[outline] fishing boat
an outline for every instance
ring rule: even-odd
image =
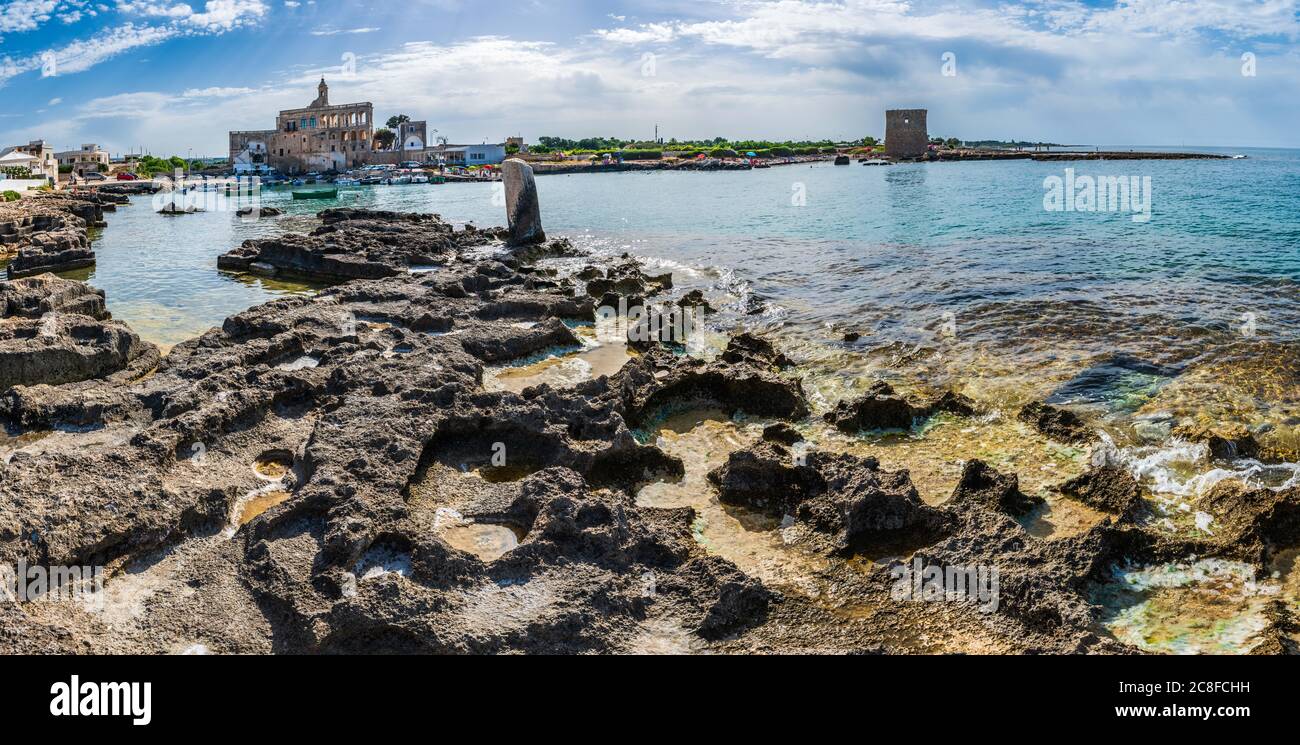
[[[340,177],[334,181],[336,186],[357,186],[361,184],[361,180],[348,177]]]
[[[425,184],[429,182],[429,178],[422,174],[415,174],[410,177],[410,183],[415,184]]]
[[[435,175],[429,178],[429,182],[432,184],[442,184],[446,183],[446,178],[441,175]]]
[[[333,189],[321,189],[293,191],[292,196],[293,200],[316,199],[333,199],[337,197],[338,192],[337,188]]]
[[[389,185],[403,185],[411,183],[411,177],[408,175],[398,175],[387,178],[385,182]]]

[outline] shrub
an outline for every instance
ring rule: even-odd
[[[659,160],[662,156],[662,152],[653,150],[625,150],[620,152],[623,160]]]
[[[734,158],[739,156],[736,151],[731,149],[718,147],[709,151],[709,155],[716,158]]]
[[[16,201],[20,199],[19,193],[13,190],[7,190],[3,192],[3,201],[8,202]]]

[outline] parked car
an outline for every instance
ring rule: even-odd
[[[88,172],[83,175],[83,178],[87,181],[100,181],[108,179],[104,174],[96,172]]]
[[[119,172],[116,176],[117,181],[130,181],[137,180],[138,177],[135,174],[127,172]]]

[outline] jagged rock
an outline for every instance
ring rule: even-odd
[[[1234,460],[1240,458],[1259,458],[1260,448],[1252,433],[1241,425],[1227,424],[1212,428],[1203,426],[1189,425],[1175,427],[1172,431],[1173,435],[1188,441],[1206,444],[1214,458],[1222,460]]]
[[[1060,485],[1060,492],[1095,509],[1121,516],[1124,521],[1132,521],[1144,508],[1141,487],[1127,470],[1113,466],[1104,466],[1089,471]]]
[[[920,408],[928,415],[943,412],[963,417],[977,416],[980,412],[976,403],[967,396],[951,391],[946,391],[927,404]]]
[[[979,459],[970,459],[964,464],[961,478],[948,503],[954,506],[978,504],[988,509],[1014,516],[1022,515],[1045,501],[1042,497],[1025,495],[1020,491],[1017,474],[1003,475]]]
[[[467,249],[488,245],[502,237],[501,231],[480,231],[469,226],[459,232],[436,215],[410,214],[348,208],[334,208],[319,213],[323,225],[307,236],[293,234],[275,238],[252,240],[218,257],[218,267],[230,271],[271,271],[327,280],[370,279],[407,273],[411,268],[448,262]]]
[[[1095,439],[1095,433],[1076,415],[1072,412],[1039,402],[1031,402],[1023,407],[1018,414],[1018,419],[1032,426],[1044,435],[1061,442],[1079,444],[1090,442]]]
[[[776,372],[779,353],[761,345],[750,348],[747,342],[741,344],[750,350],[746,355],[709,362],[696,358],[680,357],[661,347],[652,347],[644,354],[626,363],[612,381],[622,398],[631,423],[640,424],[675,406],[690,405],[720,407],[729,414],[741,411],[754,415],[796,420],[807,415],[809,410],[800,379],[782,376]]]
[[[647,275],[636,261],[624,261],[609,268],[602,273],[598,270],[593,274],[585,270],[579,273],[578,278],[586,282],[587,294],[594,298],[602,298],[602,304],[617,307],[617,297],[628,298],[627,305],[631,306],[639,304],[647,297],[657,294],[672,288],[672,276],[670,272],[659,275]],[[614,302],[608,302],[612,296]]]
[[[766,441],[780,443],[786,445],[792,445],[805,439],[795,428],[784,422],[778,422],[765,427],[762,432],[762,439]]]
[[[504,161],[501,167],[505,193],[509,231],[509,244],[517,246],[545,242],[545,234],[541,224],[540,209],[536,186],[532,169],[527,163],[519,159],[512,158]]]
[[[156,347],[142,340],[123,324],[78,315],[50,313],[37,320],[14,320],[0,323],[0,391],[13,386],[41,384],[56,385],[107,376],[134,365],[142,374],[156,364],[159,354]]]
[[[1300,542],[1300,487],[1292,487],[1281,491],[1268,488],[1251,488],[1236,480],[1224,480],[1211,489],[1197,504],[1197,508],[1211,514],[1215,520],[1210,527],[1216,543],[1227,546],[1232,553],[1262,565],[1271,546],[1293,546]]]
[[[778,350],[768,340],[747,331],[730,338],[721,356],[724,361],[732,363],[747,363],[759,366],[766,366],[782,369],[794,366],[794,362]]]
[[[43,274],[34,277],[0,282],[0,319],[7,318],[37,319],[50,312],[84,315],[100,321],[110,318],[105,306],[105,293],[78,281],[63,279],[51,274]]]
[[[77,282],[46,274],[37,277],[0,282],[0,391],[14,386],[43,384],[54,385],[110,376],[129,369],[140,375],[152,368],[160,358],[157,348],[142,340],[125,325],[111,321],[104,304],[104,293]]]
[[[851,432],[867,429],[906,429],[911,427],[917,412],[907,400],[895,394],[891,386],[883,381],[876,381],[864,395],[851,401],[843,400],[837,403],[834,409],[824,415],[824,419],[842,431]]]
[[[731,453],[726,464],[708,473],[709,480],[717,487],[722,503],[738,504],[779,514],[793,514],[796,520],[828,538],[831,550],[844,551],[872,543],[877,545],[933,537],[945,527],[947,519],[944,513],[922,503],[906,471],[881,471],[875,459],[814,451],[797,460],[789,450],[775,442],[761,441],[754,446]]]
[[[695,288],[678,299],[677,303],[680,307],[689,308],[698,308],[705,314],[715,313],[716,311],[706,300],[701,290]]]

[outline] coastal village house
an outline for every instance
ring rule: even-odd
[[[430,146],[426,121],[405,121],[397,127],[393,148],[389,150],[376,149],[374,143],[373,105],[369,102],[330,105],[328,98],[328,86],[323,78],[318,86],[318,97],[306,108],[280,111],[274,130],[230,131],[229,136],[230,158],[235,174],[267,173],[272,170],[291,175],[311,172],[342,171],[366,165],[384,164],[393,165],[412,161],[431,164],[462,165],[498,164],[505,159],[505,145],[449,145],[442,143]]]
[[[57,186],[58,172],[58,163],[52,147],[42,140],[34,140],[25,145],[20,145],[0,149],[0,191],[21,191],[46,185]]]
[[[57,177],[58,171],[58,162],[52,146],[48,145],[44,140],[34,140],[25,145],[21,145],[0,149],[0,167],[18,166],[27,168],[35,177]]]
[[[101,149],[95,144],[83,144],[80,149],[55,153],[58,166],[71,168],[71,173],[82,176],[89,172],[102,173],[109,171],[110,158],[109,153]]]

